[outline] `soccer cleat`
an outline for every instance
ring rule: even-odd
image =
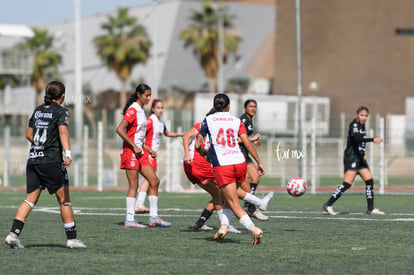
[[[125,221],[124,226],[124,228],[147,228],[149,227],[143,224],[141,224],[137,221],[135,220],[133,221]]]
[[[222,242],[227,233],[227,227],[226,225],[222,225],[214,236],[214,239],[218,242]]]
[[[228,232],[237,234],[241,234],[241,231],[231,225],[229,225],[227,226]]]
[[[367,210],[367,214],[371,214],[382,215],[386,214],[384,212],[379,210],[380,209],[375,208],[371,210]]]
[[[19,238],[15,233],[11,232],[6,236],[5,241],[5,243],[12,248],[17,249],[21,249],[25,247],[20,243],[20,239]]]
[[[267,210],[268,206],[272,200],[274,196],[274,192],[271,192],[268,194],[263,198],[264,204],[260,205],[259,208],[260,210],[265,211]]]
[[[269,217],[263,214],[260,210],[256,209],[253,213],[249,211],[250,212],[247,212],[250,217],[252,217],[256,218],[256,219],[261,221],[265,221],[269,219]]]
[[[135,207],[135,214],[144,214],[149,213],[150,210],[146,207],[143,205],[139,205]]]
[[[171,225],[171,223],[163,220],[158,216],[154,216],[156,217],[149,217],[148,225],[151,227],[170,227]]]
[[[88,247],[81,241],[77,239],[69,239],[68,241],[67,239],[67,244],[65,245],[69,248],[74,249],[84,249]]]
[[[333,206],[329,206],[325,204],[324,203],[323,208],[329,215],[335,215],[338,213],[335,213],[332,207]]]
[[[263,232],[260,228],[256,227],[255,226],[252,232],[253,238],[253,245],[257,245],[261,243],[261,239],[263,236]]]

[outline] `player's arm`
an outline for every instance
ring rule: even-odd
[[[247,150],[250,154],[255,160],[258,166],[259,173],[260,175],[264,175],[265,171],[261,161],[257,153],[255,148],[249,139],[246,129],[243,123],[240,123],[240,125],[238,135]]]
[[[195,148],[198,153],[203,156],[206,156],[208,153],[208,151],[204,150],[202,147],[203,142],[204,140],[204,136],[199,133],[198,133],[196,137],[196,141]]]
[[[193,127],[193,128],[184,134],[182,138],[183,140],[183,146],[185,155],[184,160],[185,163],[191,163],[191,157],[189,151],[189,147],[190,139],[195,136],[198,132],[198,130],[197,129]]]
[[[31,143],[33,143],[33,129],[32,127],[28,127],[26,134],[26,139]]]
[[[146,144],[145,145],[144,143],[143,148],[148,151],[149,154],[154,158],[158,157],[157,156],[157,152],[154,151],[154,149],[153,151],[151,147]]]
[[[140,155],[143,153],[141,149],[130,139],[125,130],[129,124],[129,123],[127,120],[123,119],[118,126],[116,130],[116,133],[129,145],[133,148],[134,153]]]
[[[248,138],[247,134],[242,134],[241,133],[240,138],[245,146],[250,155],[254,158],[258,166],[259,173],[260,175],[264,175],[265,171],[264,168],[255,148]]]
[[[59,125],[58,128],[59,136],[60,140],[64,153],[64,165],[65,167],[69,167],[71,164],[72,160],[70,148],[70,139],[68,129],[66,125]]]
[[[170,137],[183,137],[185,133],[186,132],[181,133],[171,132],[167,130],[165,130],[164,133],[165,136]]]
[[[352,136],[353,141],[358,144],[364,142],[368,142],[381,143],[382,141],[382,139],[378,137],[370,138],[365,138],[362,134],[358,133],[353,133]]]

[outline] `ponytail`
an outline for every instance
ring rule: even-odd
[[[218,94],[214,97],[214,108],[216,111],[217,112],[221,112],[230,104],[230,100],[228,96],[226,94],[222,93]]]
[[[59,99],[65,92],[65,88],[64,84],[58,81],[50,81],[46,86],[45,90],[44,103],[47,105],[51,104],[53,101],[54,100]]]

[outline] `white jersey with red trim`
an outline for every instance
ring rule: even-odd
[[[160,118],[159,118],[154,114],[152,114],[148,117],[147,122],[145,144],[149,146],[153,151],[158,152],[158,150],[160,146],[161,138],[163,135],[167,130],[164,121]]]
[[[134,102],[127,110],[124,115],[123,119],[129,123],[126,132],[129,137],[141,150],[144,143],[146,131],[146,116],[144,111],[142,107],[138,103]],[[124,141],[123,144],[123,148],[130,148],[129,144]]]
[[[203,121],[199,133],[204,136],[208,135],[210,142],[212,163],[214,167],[219,166],[238,164],[245,162],[245,158],[240,149],[238,144],[237,139],[240,134],[247,134],[246,130],[240,119],[232,115],[228,112],[218,112],[206,117]]]

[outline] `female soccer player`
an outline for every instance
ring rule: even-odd
[[[239,145],[242,152],[246,159],[247,167],[247,171],[246,180],[241,184],[241,188],[247,192],[254,195],[257,187],[260,181],[260,176],[252,159],[251,159],[247,150],[243,143],[242,144],[239,138]],[[247,99],[244,103],[244,108],[245,112],[240,118],[246,129],[249,139],[254,145],[259,146],[260,144],[260,134],[257,133],[253,135],[254,131],[253,122],[253,118],[257,111],[257,104],[256,100],[252,99]],[[261,212],[255,205],[247,202],[245,202],[243,207],[250,217],[254,217],[259,220],[268,220],[268,217]]]
[[[157,226],[164,227],[169,227],[172,223],[162,220],[158,215],[158,192],[159,180],[148,158],[148,154],[144,154],[143,147],[146,131],[146,117],[143,108],[150,101],[151,95],[151,88],[145,84],[139,84],[136,88],[135,93],[130,97],[123,110],[124,117],[116,129],[117,134],[123,139],[123,146],[121,156],[121,163],[120,168],[125,170],[129,185],[126,201],[127,213],[124,228],[145,228],[148,226],[138,223],[135,219],[134,214],[134,210],[137,193],[139,172],[149,183],[149,189],[148,196],[150,208],[148,225],[153,227]]]
[[[196,150],[201,154],[207,154],[202,148],[204,137],[208,135],[211,148],[211,156],[213,167],[217,182],[222,191],[227,203],[235,215],[243,226],[253,233],[253,245],[260,244],[263,232],[260,228],[256,227],[250,218],[240,205],[237,193],[237,185],[244,181],[246,173],[246,164],[245,159],[238,145],[237,139],[239,136],[249,152],[257,163],[260,173],[264,174],[264,169],[260,159],[248,138],[246,130],[240,119],[229,114],[230,100],[226,94],[221,93],[214,96],[214,107],[217,113],[207,116],[203,121],[196,142]],[[218,231],[214,237],[217,241],[221,242],[227,233],[227,224],[221,219],[222,224]]]
[[[38,201],[40,194],[47,187],[49,194],[55,194],[60,207],[61,217],[64,224],[67,240],[66,246],[69,248],[86,248],[87,246],[81,241],[77,239],[77,231],[69,194],[69,182],[66,168],[70,166],[71,162],[70,140],[68,131],[69,117],[69,112],[61,106],[65,98],[65,87],[61,82],[55,81],[48,83],[45,89],[44,103],[35,109],[29,121],[29,126],[25,137],[31,142],[31,146],[26,168],[27,192],[26,198],[19,206],[10,232],[5,239],[5,243],[13,248],[24,248],[19,238],[27,217]]]
[[[195,124],[193,128],[183,135],[183,146],[185,154],[183,162],[184,170],[187,177],[193,184],[196,184],[211,195],[211,199],[202,212],[200,217],[192,227],[193,230],[212,230],[212,228],[204,224],[211,216],[214,210],[219,211],[223,211],[221,190],[219,188],[215,180],[213,168],[204,156],[201,156],[195,149],[195,137],[200,130],[201,122]],[[202,145],[202,149],[206,151],[209,146],[208,139],[205,139]]]
[[[184,135],[184,133],[177,133],[168,131],[164,122],[162,119],[162,115],[164,110],[163,102],[159,99],[154,99],[151,106],[151,111],[150,115],[147,119],[146,135],[145,139],[144,148],[144,153],[148,153],[150,162],[156,172],[157,170],[157,153],[159,148],[162,135],[169,137],[179,137]],[[136,202],[135,213],[148,213],[149,209],[144,206],[144,202],[148,191],[149,185],[148,181],[145,178],[141,185]]]
[[[382,215],[385,213],[374,207],[374,183],[372,175],[366,160],[365,152],[366,148],[366,142],[382,143],[382,139],[378,137],[370,138],[366,137],[365,123],[369,114],[368,107],[362,106],[356,110],[356,117],[350,124],[348,130],[347,146],[344,152],[344,171],[345,171],[343,183],[335,189],[328,201],[323,205],[323,209],[330,215],[336,215],[332,207],[333,203],[337,201],[345,191],[351,187],[357,174],[365,181],[366,187],[365,192],[367,203],[367,214],[377,214]]]

